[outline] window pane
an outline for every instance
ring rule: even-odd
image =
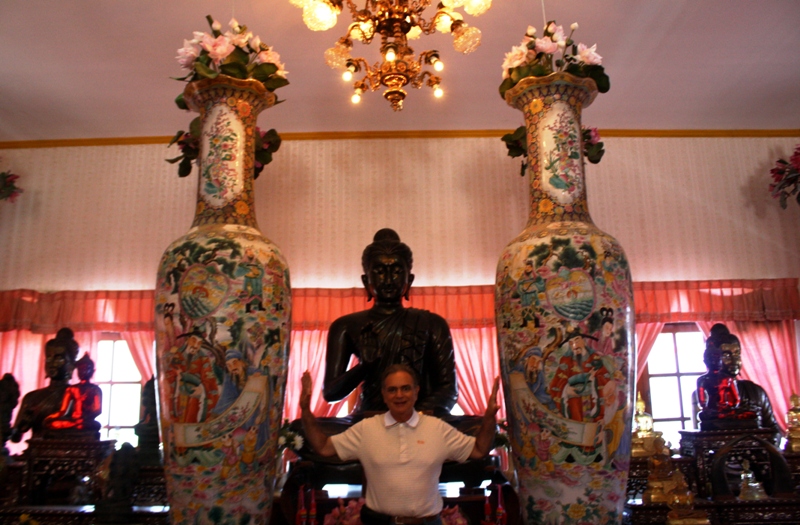
[[[684,376],[681,376],[681,388],[683,400],[683,405],[684,417],[692,417],[693,413],[693,394],[696,389],[696,384],[698,375],[688,375]],[[694,428],[692,424],[687,423],[688,427]]]
[[[678,418],[681,417],[680,410],[680,400],[677,377],[673,376],[671,377],[651,377],[649,381],[650,385],[651,404],[653,412],[652,415],[654,419]]]
[[[110,428],[108,434],[108,439],[114,439],[117,441],[114,448],[119,449],[125,441],[133,446],[138,447],[138,438],[133,428]]]
[[[113,368],[112,381],[116,382],[133,381],[137,382],[141,380],[141,376],[134,362],[127,344],[125,340],[118,340],[114,342],[114,364]]]
[[[97,386],[101,387],[100,388],[102,393],[102,411],[100,416],[96,420],[104,427],[108,425],[109,415],[109,409],[111,396],[110,389],[110,385],[106,384],[102,384]]]
[[[96,364],[96,369],[95,374],[92,379],[92,381],[98,383],[110,381],[113,361],[113,351],[114,341],[106,340],[98,341],[98,360]]]
[[[675,334],[678,351],[678,356],[679,368],[681,373],[704,373],[706,369],[703,359],[703,355],[705,348],[705,344],[702,332],[680,332]]]
[[[109,426],[132,426],[138,423],[140,412],[140,397],[141,385],[137,384],[112,384],[110,411]]]
[[[670,448],[678,448],[680,443],[680,436],[679,431],[683,429],[681,421],[668,421],[666,422],[654,422],[654,430],[662,432],[662,436],[666,443],[670,444]]]
[[[657,337],[654,345],[647,359],[648,365],[649,374],[658,374],[675,373],[677,372],[674,349],[673,337],[671,333],[660,333]]]

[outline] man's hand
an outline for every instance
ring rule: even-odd
[[[499,409],[497,401],[497,397],[499,389],[499,376],[494,379],[492,391],[487,400],[487,406],[479,429],[476,435],[476,441],[469,458],[476,459],[481,458],[485,456],[490,452],[493,445],[496,432],[496,415]]]
[[[311,397],[312,393],[313,383],[309,372],[306,370],[303,374],[301,380],[301,384],[302,386],[299,403],[301,410],[310,410]]]
[[[499,376],[494,379],[492,391],[490,395],[487,400],[487,407],[483,417],[490,418],[494,420],[498,411],[499,411],[499,406],[497,402],[497,398],[499,387]]]

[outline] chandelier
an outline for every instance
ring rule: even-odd
[[[444,66],[436,50],[423,51],[417,56],[407,41],[437,32],[452,33],[454,50],[466,54],[472,52],[480,45],[481,31],[465,23],[461,14],[455,10],[461,6],[468,15],[477,16],[491,8],[491,0],[443,0],[429,19],[423,18],[423,13],[431,4],[431,0],[367,0],[363,9],[359,9],[353,0],[289,0],[292,4],[303,8],[303,19],[310,30],[323,31],[333,27],[346,3],[353,21],[335,45],[324,53],[325,62],[332,68],[343,71],[342,78],[347,82],[353,81],[354,92],[350,100],[357,104],[367,90],[376,91],[384,87],[383,95],[395,111],[401,110],[407,93],[404,88],[410,86],[418,89],[425,85],[433,89],[434,97],[442,97],[441,79],[436,73],[441,72]],[[353,42],[357,40],[368,45],[379,35],[382,60],[370,65],[365,58],[352,56]]]

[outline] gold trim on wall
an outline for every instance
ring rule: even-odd
[[[288,141],[303,140],[344,140],[430,138],[498,138],[513,130],[420,130],[418,131],[392,131],[324,132],[281,133],[281,138]],[[602,137],[684,138],[691,137],[724,138],[800,137],[800,129],[752,130],[693,130],[599,129]],[[152,136],[150,137],[132,137],[12,141],[0,142],[0,149],[56,148],[63,147],[102,146],[167,144],[173,136]]]

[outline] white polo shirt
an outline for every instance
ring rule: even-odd
[[[475,438],[464,434],[439,418],[413,412],[412,417],[405,423],[398,423],[389,412],[363,420],[342,433],[330,437],[338,456],[343,460],[359,459],[367,478],[366,505],[372,510],[393,516],[422,517],[437,514],[442,510],[442,499],[437,489],[442,465],[447,460],[465,462],[474,448]]]

